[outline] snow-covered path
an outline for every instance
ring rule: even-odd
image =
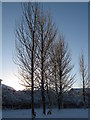
[[[36,118],[88,118],[88,109],[64,109],[60,110],[54,109],[52,110],[52,114],[50,115],[43,115],[42,113],[42,109],[35,109],[37,116],[36,114]],[[22,110],[3,110],[2,113],[2,117],[5,118],[31,118],[31,109],[22,109],[24,110],[20,109]]]

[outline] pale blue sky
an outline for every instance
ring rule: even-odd
[[[46,10],[50,11],[53,17],[53,19],[58,27],[58,31],[60,31],[63,35],[65,39],[69,44],[69,46],[72,52],[72,64],[76,65],[75,66],[73,72],[77,73],[76,78],[79,81],[75,83],[74,87],[80,87],[80,83],[79,68],[78,64],[79,62],[79,57],[82,49],[84,50],[86,62],[88,57],[88,4],[87,2],[82,3],[43,3],[43,7],[44,6]],[[18,82],[17,83],[18,79],[17,79],[14,74],[17,74],[17,67],[12,60],[15,52],[15,44],[14,46],[15,38],[15,33],[14,35],[15,29],[15,22],[18,21],[19,23],[21,16],[22,12],[21,11],[21,4],[19,3],[11,3],[7,2],[9,3],[3,3],[2,6],[2,44],[3,50],[2,48],[3,54],[2,53],[3,63],[3,83],[15,87],[13,88],[18,89],[20,88]]]

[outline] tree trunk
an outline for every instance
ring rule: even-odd
[[[57,95],[57,99],[58,107],[58,109],[60,105],[59,104],[59,97],[58,92],[57,85],[56,72],[56,63],[54,67],[55,68],[55,72],[54,70],[55,76],[55,90]]]
[[[41,45],[42,43],[41,47],[42,46],[41,50],[42,48],[41,53],[41,74],[42,80],[41,78],[42,91],[42,96],[43,108],[43,114],[46,114],[46,110],[45,112],[46,108],[45,103],[45,99],[44,86],[44,79],[43,66],[43,51],[44,53],[43,48],[43,28],[42,31],[42,41]]]
[[[32,102],[32,119],[34,116],[34,84],[33,79],[34,81],[33,76],[34,67],[33,69],[34,66],[33,63],[33,59],[34,55],[33,57],[34,45],[34,31],[33,33],[33,40],[32,53],[32,59],[31,63],[32,71],[31,77],[32,85],[31,89],[32,93],[31,92]]]
[[[58,109],[62,109],[62,93],[59,93],[58,98]]]
[[[84,77],[83,79],[83,99],[85,105],[85,88]]]
[[[62,93],[60,91],[60,98],[59,96],[60,100],[59,101],[60,103],[59,106],[60,104],[59,109],[62,109]]]
[[[56,73],[56,63],[54,67],[55,68],[55,72],[54,70],[55,76],[55,86],[56,94],[58,92],[57,89],[57,84]]]
[[[43,76],[42,79],[42,96],[43,108],[43,114],[46,114],[45,108],[46,110],[45,106],[45,102],[44,89],[44,85]],[[43,75],[43,72],[42,73]]]
[[[62,82],[61,77],[62,79],[61,75],[62,77],[62,71],[60,69],[60,75],[59,73],[60,77],[60,87],[59,100],[59,109],[62,108]]]
[[[60,109],[60,99],[58,94],[58,109]]]

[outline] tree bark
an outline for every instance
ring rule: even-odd
[[[83,99],[85,105],[85,88],[84,77],[83,78]]]
[[[41,51],[41,78],[42,76],[41,80],[42,90],[42,96],[43,108],[43,114],[46,114],[46,108],[45,103],[45,99],[44,86],[44,79],[43,66],[43,51],[44,53],[43,48],[43,26],[42,29],[42,37],[41,35],[42,39],[41,46],[42,46]]]
[[[31,98],[32,96],[32,119],[34,116],[34,84],[33,80],[34,82],[33,76],[34,66],[33,62],[33,58],[34,46],[34,31],[33,34],[33,40],[32,53],[32,60],[31,63],[32,71],[31,75],[32,73],[31,77],[32,85],[31,89],[32,93]]]
[[[60,94],[59,94],[59,109],[62,108],[62,77],[61,77],[62,76],[62,71],[60,70],[59,76],[60,75]],[[60,65],[61,66],[61,65]],[[61,69],[61,68],[60,69]]]

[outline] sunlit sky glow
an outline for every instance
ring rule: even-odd
[[[73,87],[79,87],[81,86],[80,82],[79,67],[78,65],[79,61],[79,57],[82,49],[84,50],[86,62],[88,57],[88,3],[83,2],[85,3],[83,3],[43,3],[43,7],[44,6],[46,10],[50,11],[51,15],[52,15],[55,22],[58,27],[58,31],[60,31],[63,35],[66,41],[67,41],[72,52],[72,62],[75,66],[73,72],[77,74],[76,77],[77,81],[78,80],[74,85]],[[15,88],[17,90],[22,90],[23,88],[19,83],[17,68],[13,61],[13,57],[15,57],[15,33],[15,22],[20,22],[22,12],[21,11],[21,3],[8,3],[8,2],[2,4],[2,53],[3,67],[2,71],[3,75],[3,83],[10,86]]]

